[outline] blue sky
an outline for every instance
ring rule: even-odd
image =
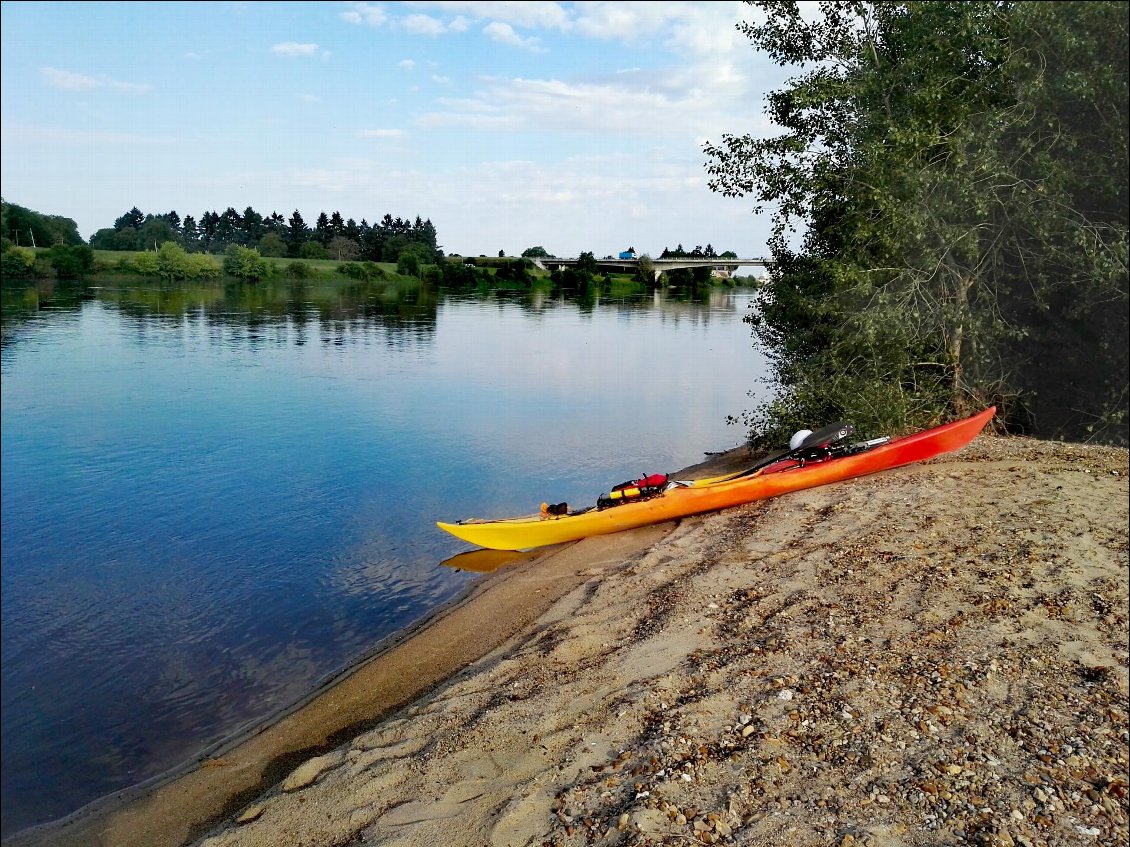
[[[764,114],[764,97],[790,75],[755,50],[735,25],[754,11],[741,2],[57,3],[3,2],[0,32],[1,193],[7,202],[74,219],[85,239],[136,205],[142,212],[192,214],[251,206],[261,213],[299,211],[310,225],[321,211],[374,222],[384,215],[431,218],[446,253],[516,254],[538,244],[555,255],[610,254],[630,247],[655,256],[665,247],[707,245],[745,257],[765,255],[770,221],[753,213],[754,199],[727,199],[708,190],[702,143],[728,133],[774,134]]]

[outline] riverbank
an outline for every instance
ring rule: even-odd
[[[1127,450],[982,436],[962,451],[927,463],[680,522],[578,543],[516,560],[484,578],[470,594],[274,725],[132,802],[39,834],[39,844],[335,845],[354,841],[404,845],[651,844],[1067,844],[1127,844],[1127,504]]]

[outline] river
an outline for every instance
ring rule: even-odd
[[[755,299],[751,290],[717,288],[691,300],[660,291],[616,298],[494,292],[455,294],[387,284],[275,283],[252,285],[8,286],[4,288],[2,354],[2,637],[3,835],[68,814],[94,799],[156,776],[295,701],[384,638],[458,594],[474,576],[440,564],[469,547],[435,529],[434,520],[529,513],[543,500],[589,505],[612,485],[644,473],[674,471],[741,442],[745,433],[725,420],[752,405],[766,366],[743,319]]]

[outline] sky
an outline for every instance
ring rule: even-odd
[[[374,223],[384,216],[431,219],[446,254],[514,256],[535,245],[564,258],[589,250],[599,257],[629,249],[656,257],[665,248],[707,246],[745,258],[765,256],[771,221],[754,213],[755,198],[727,198],[708,190],[704,141],[719,142],[723,134],[777,135],[765,114],[765,96],[792,75],[758,52],[735,26],[755,13],[742,2],[160,2],[0,3],[0,187],[6,202],[73,219],[85,240],[135,206],[144,213],[192,215],[251,207],[262,214],[299,212],[310,226],[321,212]]]

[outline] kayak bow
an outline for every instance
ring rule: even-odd
[[[993,406],[974,416],[900,438],[859,453],[812,462],[799,462],[785,457],[780,462],[737,477],[726,476],[675,484],[659,495],[604,509],[593,509],[557,516],[536,515],[498,520],[469,520],[456,523],[436,522],[439,528],[473,545],[498,550],[523,550],[616,532],[734,506],[895,468],[941,455],[964,447],[984,428],[997,410]]]

